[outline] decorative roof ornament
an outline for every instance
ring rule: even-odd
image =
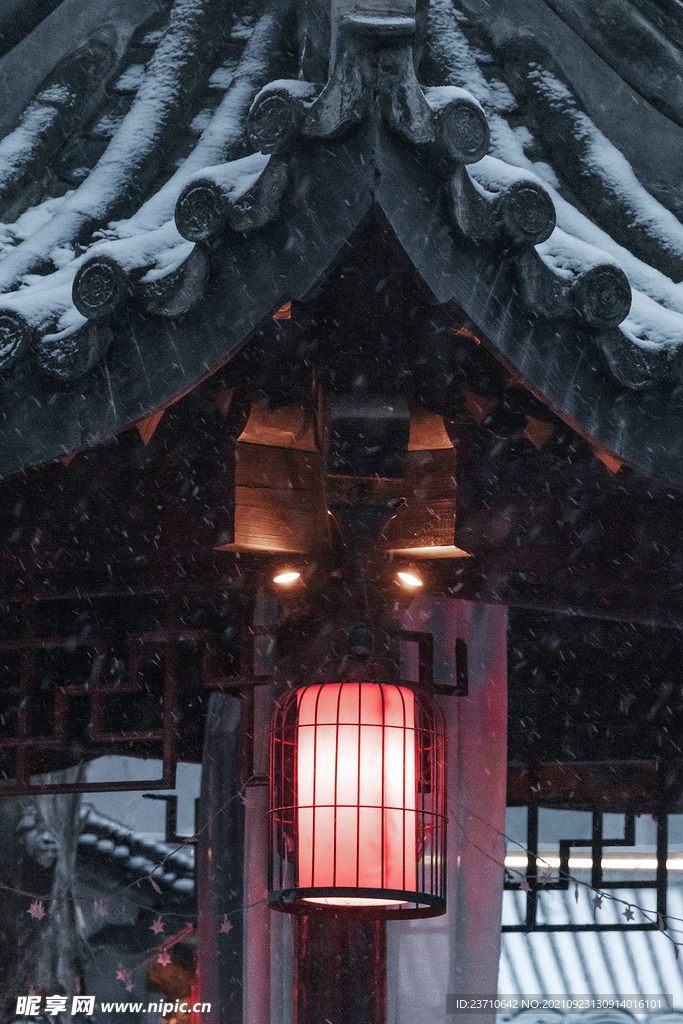
[[[275,5],[249,22],[217,0],[176,0],[169,13],[126,33],[115,15],[126,1],[119,0],[111,16],[116,29],[95,31],[52,67],[19,121],[0,143],[0,371],[6,436],[0,445],[0,474],[53,458],[95,442],[165,406],[236,352],[250,332],[287,300],[305,297],[355,232],[372,217],[383,216],[438,303],[457,303],[479,330],[549,403],[621,456],[676,481],[682,475],[670,448],[683,420],[678,392],[683,375],[683,227],[675,214],[683,204],[673,187],[659,187],[658,198],[671,198],[668,210],[639,183],[628,163],[594,124],[575,88],[547,48],[549,17],[571,35],[570,57],[596,37],[598,51],[611,53],[604,28],[573,34],[560,20],[565,8],[511,27],[506,0],[495,0],[484,15],[437,0],[427,9],[411,0]],[[675,38],[666,53],[681,53]],[[653,415],[662,433],[652,436]]]

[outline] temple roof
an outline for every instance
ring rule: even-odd
[[[648,473],[683,483],[678,439],[683,425],[683,244],[681,167],[683,119],[679,96],[683,15],[676,1],[610,0],[598,21],[588,0],[461,0],[433,0],[427,9],[402,0],[381,13],[358,0],[331,15],[320,5],[227,6],[220,0],[178,0],[173,4],[63,0],[43,19],[26,22],[26,34],[0,58],[0,128],[0,349],[3,427],[0,472],[5,475],[88,446],[165,407],[236,353],[260,325],[289,300],[304,306],[345,249],[375,222],[395,238],[434,300],[475,331],[537,397],[590,438]]]

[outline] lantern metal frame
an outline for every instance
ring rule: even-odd
[[[414,684],[357,682],[317,683],[290,691],[276,704],[270,738],[271,764],[270,845],[268,902],[271,908],[290,913],[372,919],[404,919],[437,916],[446,913],[446,789],[445,784],[446,742],[442,716],[427,694]],[[299,711],[304,693],[323,687],[372,686],[412,693],[410,703],[414,711],[413,722],[404,721],[402,730],[414,732],[409,744],[414,750],[414,794],[403,797],[404,807],[391,806],[386,802],[384,780],[381,785],[382,803],[358,804],[358,811],[380,812],[382,858],[380,871],[382,882],[385,876],[384,832],[388,815],[403,815],[404,829],[407,815],[412,816],[409,825],[415,836],[415,865],[408,872],[403,868],[403,882],[408,874],[415,879],[415,888],[387,888],[337,884],[337,817],[339,811],[357,805],[338,802],[338,761],[340,728],[369,725],[358,717],[355,721],[336,721],[334,755],[334,803],[316,803],[314,789],[313,804],[298,806],[298,752]],[[332,885],[300,885],[299,813],[303,808],[313,816],[319,811],[332,811],[334,816],[335,847]],[[314,902],[331,898],[340,901],[357,899],[378,900],[375,905],[341,905]],[[358,826],[355,835],[355,881],[359,882],[361,870],[360,830]],[[385,744],[384,693],[382,699],[382,751]],[[333,726],[326,720],[323,724],[327,731]],[[406,701],[395,693],[392,699]],[[382,773],[386,769],[382,753]],[[358,751],[362,743],[359,732]]]

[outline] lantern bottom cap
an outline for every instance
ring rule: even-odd
[[[268,903],[272,909],[292,913],[332,916],[341,915],[371,919],[402,919],[437,916],[446,913],[446,900],[444,895],[397,890],[348,887],[286,888],[268,892]]]

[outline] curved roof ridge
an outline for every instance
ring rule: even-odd
[[[586,363],[586,387],[612,395],[648,389],[678,423],[677,388],[683,378],[683,224],[638,181],[630,165],[589,116],[551,55],[498,16],[508,0],[495,0],[496,17],[465,15],[446,0],[431,0],[419,84],[411,47],[421,44],[421,23],[409,2],[391,17],[336,5],[329,16],[342,20],[326,42],[324,31],[310,36],[310,9],[278,0],[259,14],[246,47],[244,26],[214,20],[223,0],[178,0],[143,77],[137,53],[127,54],[136,72],[116,78],[111,101],[91,135],[106,147],[77,190],[47,201],[6,227],[0,284],[0,371],[4,375],[9,466],[43,460],[110,433],[167,404],[236,352],[246,337],[282,300],[306,296],[371,209],[383,211],[408,256],[440,302],[456,301],[519,371],[536,365],[534,387],[574,418],[578,400],[529,357],[533,346],[580,351]],[[31,401],[41,409],[41,427],[26,431],[26,409]],[[294,57],[294,28],[308,35],[311,52]],[[216,42],[231,71],[216,78],[213,48],[218,26]],[[328,66],[328,82],[304,81],[304,69]],[[627,433],[615,426],[607,432],[625,450]],[[143,367],[150,358],[163,372],[150,376]]]

